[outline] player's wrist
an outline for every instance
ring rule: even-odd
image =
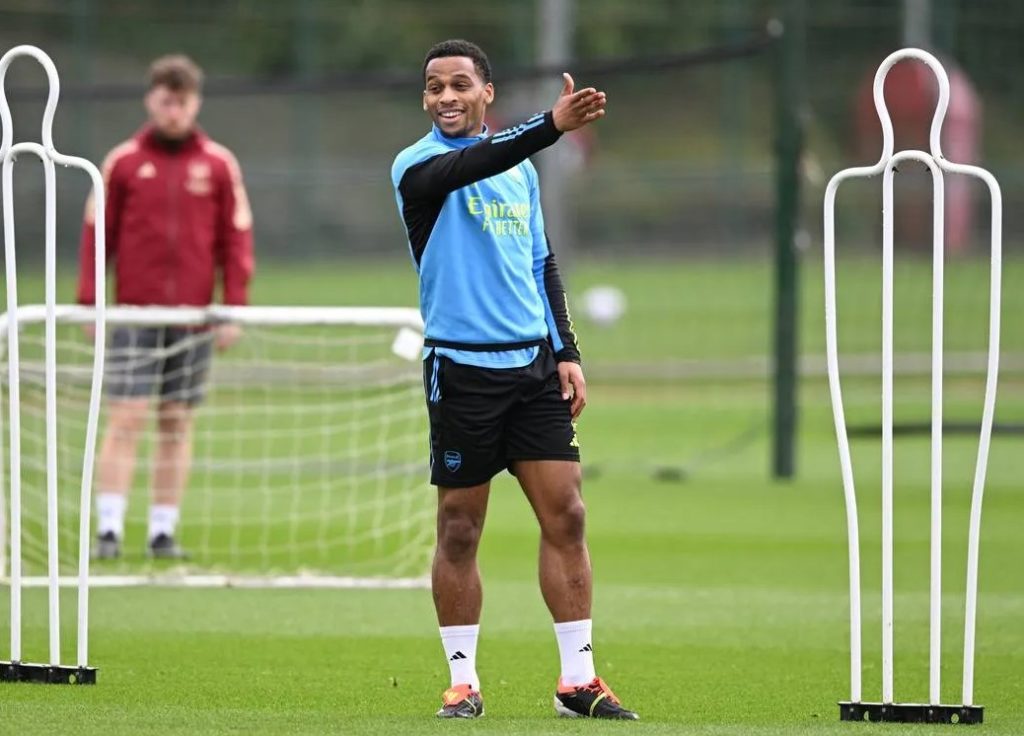
[[[556,119],[554,108],[545,112],[545,124],[551,128],[557,136],[561,136],[566,130],[562,127],[560,127],[559,123]],[[562,124],[564,125],[564,120]]]

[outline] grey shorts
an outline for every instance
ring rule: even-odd
[[[105,380],[107,395],[112,398],[143,398],[158,393],[160,400],[181,402],[193,406],[202,401],[209,372],[213,335],[212,331],[199,331],[175,327],[117,327],[112,334],[106,358],[107,368]]]

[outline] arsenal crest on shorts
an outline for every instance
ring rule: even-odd
[[[446,451],[444,455],[444,460],[446,468],[451,472],[455,472],[461,467],[462,461],[461,453],[454,451]]]

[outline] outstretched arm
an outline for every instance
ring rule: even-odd
[[[559,97],[550,111],[535,115],[523,123],[490,136],[475,144],[455,151],[438,155],[409,167],[403,174],[398,186],[400,193],[405,201],[421,198],[442,199],[452,191],[511,169],[532,155],[556,142],[562,133],[579,128],[603,116],[606,99],[605,94],[593,88],[574,91],[574,83],[570,74],[563,74],[564,85]]]

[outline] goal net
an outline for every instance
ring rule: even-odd
[[[208,309],[112,308],[107,310],[108,348],[100,442],[105,440],[112,396],[149,396],[129,498],[122,559],[92,562],[93,584],[173,580],[209,584],[409,584],[424,575],[433,533],[433,495],[428,488],[426,427],[419,356],[420,317],[414,309],[213,307]],[[92,366],[92,344],[81,328],[92,316],[88,307],[58,307],[58,451],[62,574],[71,575],[77,547],[78,501]],[[46,439],[43,359],[44,311],[40,306],[19,309],[22,445],[22,551],[25,576],[43,576],[46,570]],[[200,390],[203,396],[194,413],[194,453],[177,535],[190,558],[183,563],[147,559],[147,522],[159,437],[158,402],[192,400]],[[213,345],[218,324],[229,320],[242,328],[242,338],[222,353]],[[3,401],[4,455],[7,447],[8,376],[5,351],[0,379]],[[6,523],[0,553],[0,573],[11,546]],[[7,490],[10,476],[5,462],[0,495]]]

